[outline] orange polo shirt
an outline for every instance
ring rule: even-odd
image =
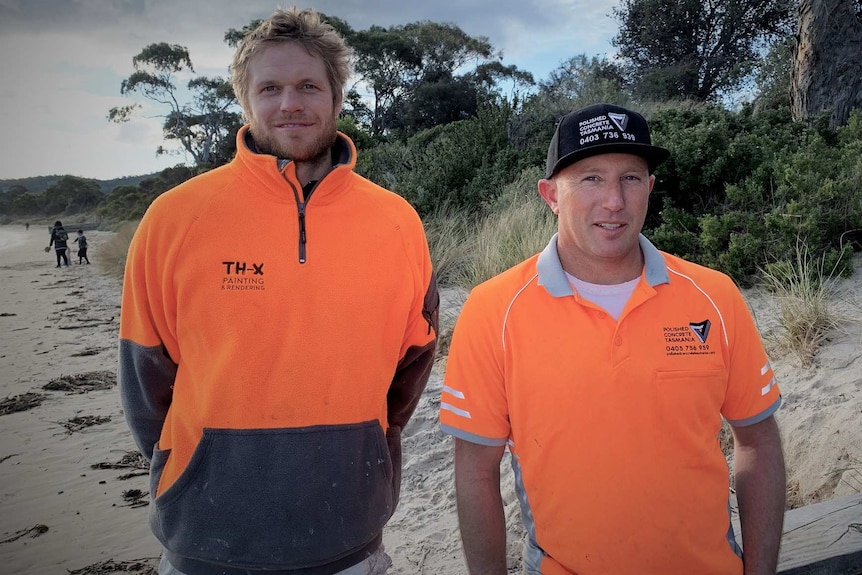
[[[741,553],[734,540],[728,504],[728,469],[717,440],[723,417],[736,426],[749,425],[765,419],[779,407],[782,398],[747,305],[733,282],[725,275],[659,251],[641,236],[646,269],[618,321],[573,291],[559,263],[555,237],[544,251],[474,289],[462,309],[452,339],[441,402],[441,430],[458,438],[485,445],[509,445],[528,542],[524,557],[528,572],[548,574],[609,575],[622,574],[741,575]]]

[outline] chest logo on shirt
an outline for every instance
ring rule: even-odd
[[[666,326],[662,328],[667,356],[694,355],[714,355],[716,352],[708,342],[712,322],[708,319],[697,322],[691,322],[687,325],[671,326]]]
[[[221,286],[221,291],[265,291],[264,272],[264,263],[260,263],[235,261],[222,261],[224,273]]]
[[[699,339],[700,343],[705,344],[708,337],[711,325],[710,319],[709,321],[708,319],[698,323],[690,323],[689,326],[694,334]]]

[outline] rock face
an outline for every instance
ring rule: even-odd
[[[791,107],[794,119],[798,121],[816,116],[824,110],[831,110],[830,128],[846,124],[851,110],[862,107],[862,29],[862,4],[854,0],[801,0],[799,7],[799,16],[794,59],[791,75]]]

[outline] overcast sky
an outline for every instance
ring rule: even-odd
[[[0,179],[59,174],[105,179],[151,173],[187,160],[182,156],[155,156],[155,149],[163,142],[158,109],[147,108],[133,121],[120,125],[108,122],[105,115],[111,107],[132,103],[119,94],[120,82],[132,72],[132,58],[146,45],[161,41],[187,46],[198,75],[225,75],[233,52],[223,41],[224,32],[270,14],[276,6],[291,6],[291,1],[231,0],[0,0],[0,120],[4,131],[0,153]],[[611,14],[618,0],[334,0],[312,0],[298,5],[313,8],[346,21],[357,31],[376,25],[385,27],[424,20],[453,23],[472,36],[487,36],[495,48],[503,51],[503,63],[531,72],[537,80],[542,80],[564,60],[581,53],[591,56],[612,54],[611,39],[618,28]]]

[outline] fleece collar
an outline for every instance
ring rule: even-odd
[[[300,194],[302,188],[296,176],[295,162],[285,159],[279,159],[272,155],[260,153],[249,131],[249,125],[245,125],[237,133],[237,153],[230,166],[241,178],[265,193],[272,196],[276,201],[295,202],[294,190]],[[356,149],[349,137],[339,131],[332,149],[333,167],[319,182],[314,192],[314,204],[323,204],[333,201],[349,188],[349,184],[353,177],[357,177],[353,172],[356,162]]]

